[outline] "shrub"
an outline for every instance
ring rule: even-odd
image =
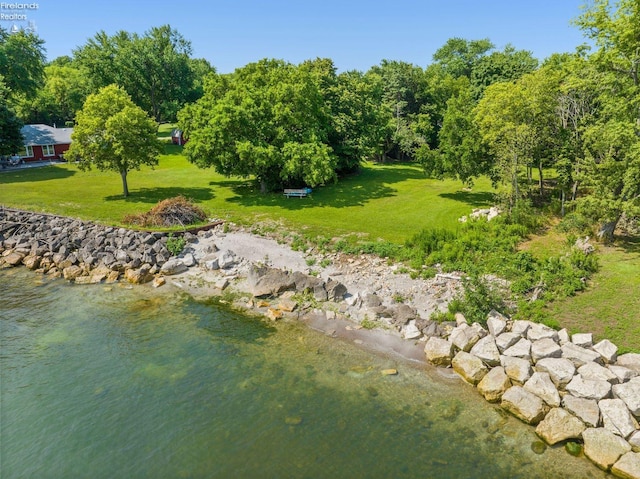
[[[181,236],[173,236],[173,234],[169,234],[166,245],[168,251],[174,256],[178,256],[183,250],[186,244],[185,239]]]

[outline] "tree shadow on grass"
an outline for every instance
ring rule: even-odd
[[[636,236],[620,236],[616,239],[615,246],[621,248],[627,253],[640,255],[640,237]]]
[[[369,201],[380,198],[396,196],[398,191],[390,185],[413,179],[425,179],[424,174],[417,168],[398,167],[392,165],[373,168],[364,168],[358,173],[341,178],[337,183],[315,188],[310,196],[303,198],[286,198],[281,190],[264,194],[254,182],[246,180],[210,182],[210,186],[231,188],[235,195],[225,201],[248,207],[257,206],[271,206],[285,208],[289,210],[297,210],[316,207],[327,207],[340,208],[356,206],[363,206]]]
[[[495,197],[495,194],[491,192],[481,191],[477,192],[471,191],[458,191],[454,193],[440,193],[439,196],[443,198],[449,199],[465,203],[472,207],[478,208],[479,207],[485,207],[493,202]]]
[[[143,188],[131,190],[129,196],[125,198],[122,194],[116,195],[111,195],[104,198],[105,201],[119,201],[123,200],[129,203],[147,203],[154,204],[165,199],[179,196],[183,196],[197,203],[213,199],[214,195],[212,189],[208,188],[188,187],[159,187],[155,188]]]
[[[31,182],[64,179],[73,176],[76,172],[65,168],[61,168],[54,166],[42,166],[44,167],[30,168],[10,169],[0,170],[0,184],[5,184],[27,182]]]

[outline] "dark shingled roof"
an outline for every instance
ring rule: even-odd
[[[73,132],[73,128],[56,128],[43,124],[35,124],[33,125],[26,125],[22,127],[21,132],[24,138],[24,144],[29,146],[42,145],[71,144],[71,133]]]

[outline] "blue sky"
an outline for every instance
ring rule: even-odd
[[[450,38],[455,36],[470,39],[489,38],[500,50],[509,42],[519,49],[530,50],[540,60],[555,52],[573,51],[584,39],[581,32],[569,22],[580,14],[580,7],[586,0],[398,0],[392,1],[370,0],[326,0],[322,1],[288,0],[209,0],[168,1],[164,0],[39,0],[37,10],[11,11],[5,8],[0,13],[16,13],[26,15],[28,20],[35,22],[38,34],[45,40],[48,59],[71,54],[73,49],[83,44],[100,30],[112,34],[119,30],[142,33],[152,27],[169,24],[191,42],[194,56],[206,58],[222,73],[231,72],[236,68],[265,57],[278,58],[297,63],[309,58],[331,57],[340,71],[352,69],[365,70],[385,59],[407,61],[424,67],[432,62],[432,54]],[[14,23],[26,27],[27,21],[14,22],[3,20],[0,25],[8,29]],[[15,3],[28,0],[6,0]]]

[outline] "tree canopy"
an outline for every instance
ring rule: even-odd
[[[77,123],[72,134],[72,142],[66,156],[78,160],[80,170],[87,170],[94,166],[102,171],[115,171],[121,174],[124,197],[129,195],[127,180],[127,173],[144,165],[155,166],[158,162],[158,156],[163,150],[162,145],[157,138],[157,124],[139,107],[134,104],[128,94],[121,88],[115,85],[102,88],[99,92],[88,97],[82,109],[77,113]]]

